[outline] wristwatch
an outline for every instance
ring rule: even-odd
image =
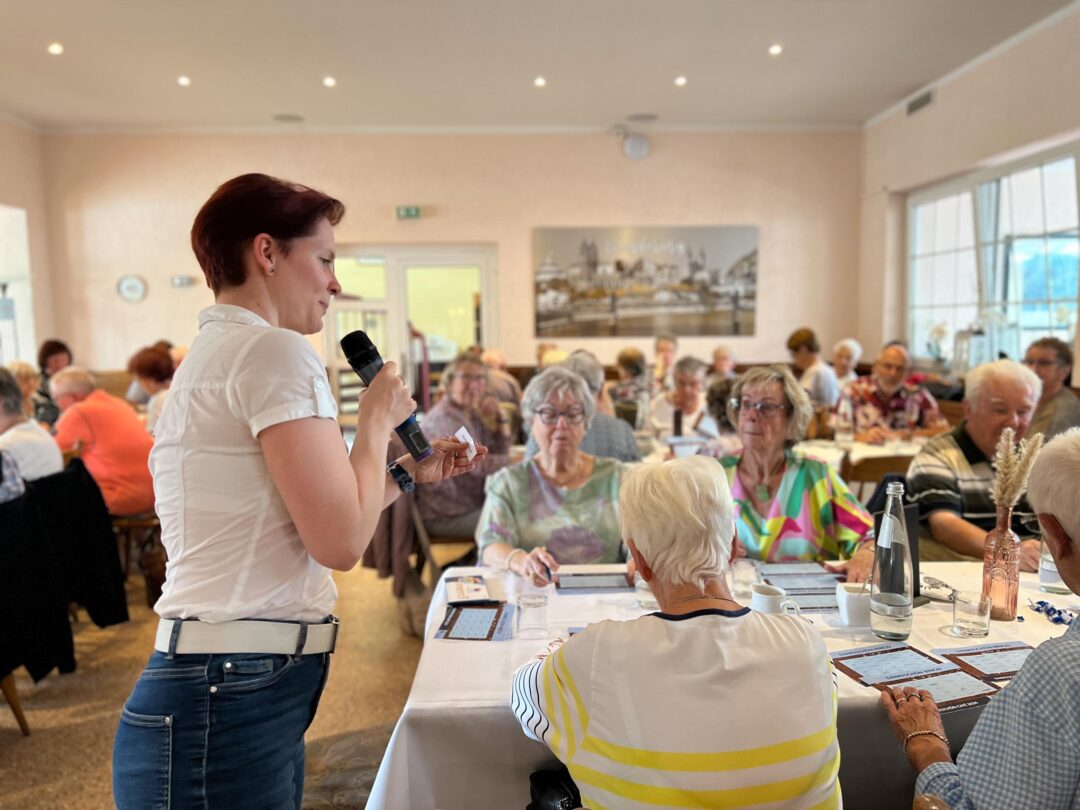
[[[403,492],[407,494],[412,493],[415,489],[415,482],[409,474],[396,460],[387,465],[387,471],[401,490]]]

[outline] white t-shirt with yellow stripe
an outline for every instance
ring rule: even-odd
[[[526,663],[515,675],[512,706],[527,735],[548,745],[567,766],[580,791],[585,808],[609,808],[840,808],[842,804],[837,776],[840,756],[836,735],[836,690],[832,668],[823,641],[808,623],[795,617],[756,613],[745,608],[739,611],[703,610],[679,616],[656,613],[628,622],[607,621],[591,625],[547,658]]]

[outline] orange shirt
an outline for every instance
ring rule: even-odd
[[[83,400],[73,405],[61,415],[55,426],[55,439],[63,452],[69,450],[78,442],[82,443],[82,460],[101,490],[110,513],[117,515],[130,515],[153,510],[154,503],[153,485],[148,465],[149,454],[153,445],[153,440],[134,410],[124,401],[98,388]]]

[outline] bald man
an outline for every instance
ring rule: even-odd
[[[906,382],[911,366],[910,356],[903,346],[891,345],[883,349],[874,363],[871,376],[860,378],[850,384],[849,391],[854,419],[855,437],[857,441],[879,444],[912,434],[930,436],[944,432],[949,426],[941,415],[933,396],[923,388]]]

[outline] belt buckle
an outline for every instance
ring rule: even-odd
[[[333,624],[333,636],[329,653],[334,653],[336,648],[336,643],[340,627],[340,619],[331,613],[328,618],[328,623]]]

